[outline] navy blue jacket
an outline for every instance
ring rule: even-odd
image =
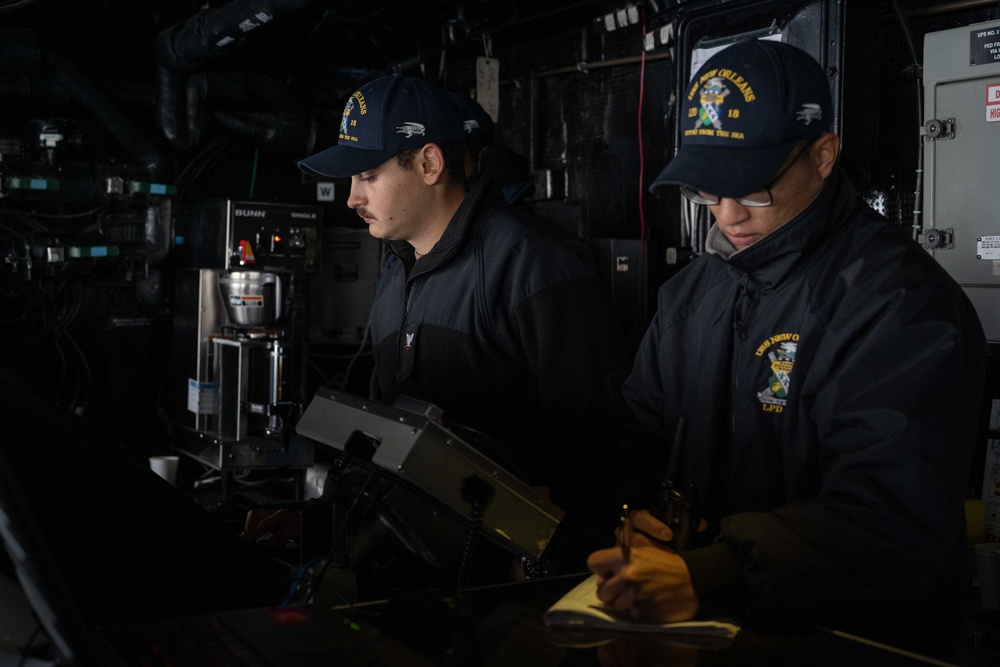
[[[611,541],[616,500],[607,495],[606,467],[615,460],[621,386],[630,363],[619,321],[612,309],[609,290],[600,277],[590,246],[522,207],[511,206],[490,195],[490,185],[484,177],[473,186],[434,249],[416,263],[409,243],[389,243],[399,261],[389,262],[377,289],[371,319],[375,370],[371,390],[372,397],[391,404],[400,394],[430,402],[443,409],[445,419],[480,431],[499,443],[500,451],[486,451],[533,485],[548,487],[551,500],[567,512],[568,524],[584,523],[599,546]]]
[[[656,317],[648,329],[624,389],[626,401],[643,424],[672,434],[672,424],[682,417],[688,422],[675,476],[681,485],[692,484],[716,542],[683,554],[706,607],[721,599],[738,611],[778,610],[935,653],[961,615],[965,591],[966,534],[963,509],[984,381],[986,343],[977,315],[961,288],[916,242],[870,209],[838,170],[806,212],[728,260],[704,254],[661,287]]]

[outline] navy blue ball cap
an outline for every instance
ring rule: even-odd
[[[692,78],[679,107],[681,130],[680,148],[649,188],[654,194],[664,185],[682,185],[727,198],[742,197],[759,190],[773,178],[798,142],[815,138],[832,128],[833,110],[829,81],[824,71],[813,57],[799,48],[775,41],[751,39],[734,44],[712,55]]]
[[[494,125],[492,118],[478,102],[470,96],[451,91],[450,95],[461,120],[465,139],[469,141],[474,141],[483,137],[488,137],[492,136]]]
[[[421,147],[428,143],[442,144],[464,140],[462,125],[447,91],[441,86],[426,78],[395,74],[374,80],[361,86],[347,101],[342,116],[337,144],[300,161],[298,165],[304,172],[330,178],[347,178],[374,168],[403,150]]]

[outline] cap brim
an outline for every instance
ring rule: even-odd
[[[298,162],[299,168],[306,173],[327,178],[348,178],[372,169],[397,154],[399,150],[365,150],[342,144],[337,144]]]
[[[759,190],[773,178],[800,139],[774,147],[748,149],[744,148],[695,146],[682,147],[650,186],[650,192],[655,194],[666,185],[683,185],[724,198],[742,197]]]

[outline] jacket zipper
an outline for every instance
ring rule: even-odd
[[[402,343],[402,339],[405,335],[405,327],[408,316],[408,311],[411,298],[415,283],[411,280],[408,285],[404,302],[404,307],[397,337],[397,358],[394,375],[396,390],[396,394],[399,395],[401,391],[401,382],[399,376],[399,370],[401,363],[402,351],[401,353]]]
[[[739,371],[741,364],[742,345],[740,343],[740,336],[734,336],[733,345],[733,357],[731,365],[732,380],[731,385],[731,393],[729,399],[730,406],[729,443],[722,443],[726,450],[720,453],[719,462],[723,469],[720,476],[723,481],[723,491],[720,512],[724,515],[729,507],[730,491],[732,485],[733,467],[737,434],[736,429],[735,409],[740,390]],[[747,286],[750,277],[743,272],[736,269],[732,269],[741,279],[740,299],[735,303],[734,326],[737,318],[742,316],[743,305],[742,300],[749,298],[749,290]],[[746,323],[740,322],[741,327]]]

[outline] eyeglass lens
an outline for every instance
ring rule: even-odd
[[[764,207],[769,206],[773,203],[771,190],[778,182],[805,153],[812,141],[808,141],[799,151],[775,176],[772,180],[761,189],[742,197],[732,198],[742,205],[752,207]],[[694,203],[706,205],[715,205],[719,203],[721,197],[693,189],[687,186],[680,186],[681,194]]]

